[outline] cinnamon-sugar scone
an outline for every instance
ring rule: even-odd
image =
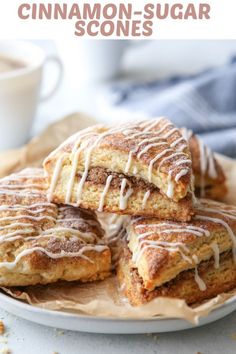
[[[134,123],[129,123],[115,127],[95,126],[75,134],[47,157],[44,163],[44,167],[50,180],[49,200],[61,203],[76,205],[86,208],[97,209],[101,211],[138,215],[154,215],[158,217],[178,218],[188,220],[191,215],[191,177],[192,165],[187,143],[177,128],[166,118]],[[183,216],[175,217],[177,204],[181,199],[183,202],[179,209]]]
[[[96,210],[100,212],[104,212],[129,215],[143,215],[154,216],[163,219],[170,219],[184,221],[190,220],[193,214],[192,195],[189,191],[186,197],[177,202],[170,199],[161,193],[157,187],[140,179],[133,177],[126,177],[125,175],[107,171],[101,168],[93,168],[88,172],[86,180],[83,184],[83,190],[80,199],[80,206],[87,209]],[[58,178],[58,182],[54,189],[53,202],[58,203],[65,201],[65,197],[68,190],[68,180],[70,179],[71,169],[64,166]],[[70,204],[76,206],[78,191],[82,176],[76,175],[73,182],[73,187],[70,199]]]
[[[70,206],[52,204],[47,201],[46,192],[48,185],[42,169],[27,169],[23,171],[0,180],[0,286],[20,286],[51,283],[59,280],[87,282],[105,278],[110,274],[111,264],[111,257],[110,250],[102,240],[104,232],[94,212]]]
[[[133,267],[130,250],[126,247],[123,252],[123,254],[118,267],[118,277],[121,288],[133,306],[140,306],[158,297],[163,297],[183,299],[190,305],[202,302],[204,300],[212,298],[217,295],[231,290],[236,287],[236,266],[231,252],[225,252],[220,255],[219,263],[219,267],[215,268],[215,261],[213,257],[209,260],[200,263],[198,267],[198,275],[205,285],[204,290],[200,290],[196,282],[196,275],[195,270],[187,270],[182,272],[174,279],[157,287],[153,290],[149,291],[144,287],[142,279],[139,275],[137,269]]]
[[[188,141],[192,159],[192,165],[194,177],[195,191],[196,196],[201,197],[222,201],[223,201],[227,192],[226,182],[226,178],[223,170],[220,164],[212,150],[204,144],[202,140],[190,130],[183,128],[182,127],[181,131],[184,137]]]
[[[220,254],[231,250],[236,261],[236,207],[230,206],[209,200],[198,200],[195,210],[195,215],[192,220],[188,223],[168,221],[163,221],[153,218],[133,218],[127,229],[128,235],[128,246],[132,254],[133,263],[142,279],[144,286],[147,290],[151,290],[173,279],[182,272],[187,270],[196,268],[198,264],[209,259],[214,256],[217,264]]]

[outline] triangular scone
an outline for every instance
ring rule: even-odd
[[[161,218],[165,217],[188,221],[191,215],[191,161],[187,143],[183,138],[179,130],[165,118],[155,120],[138,123],[131,123],[111,128],[96,126],[80,132],[69,139],[45,160],[44,167],[50,179],[49,199],[58,202],[111,212],[141,215],[154,215]],[[182,200],[180,206],[176,203]]]
[[[218,266],[220,255],[225,252],[232,251],[232,256],[236,262],[236,207],[230,206],[220,203],[208,200],[200,200],[196,206],[195,215],[190,223],[186,223],[161,221],[153,218],[134,218],[128,228],[128,246],[132,254],[133,264],[142,280],[145,289],[150,291],[174,279],[181,273],[190,269],[195,269],[195,278],[200,290],[204,290],[204,284],[199,277],[197,271],[197,266],[202,262],[214,257],[216,269]]]
[[[219,263],[219,267],[215,268],[214,256],[210,260],[201,262],[198,268],[198,275],[199,277],[205,285],[205,290],[201,291],[196,282],[196,274],[194,269],[184,271],[172,280],[158,287],[151,291],[149,291],[144,287],[143,282],[137,271],[133,266],[131,253],[126,246],[121,257],[117,271],[120,287],[133,306],[139,306],[159,297],[165,297],[185,300],[188,305],[197,304],[203,301],[214,297],[225,292],[235,289],[236,285],[236,265],[231,256],[231,252],[225,252],[220,255]]]
[[[226,178],[222,168],[220,164],[212,150],[204,144],[202,140],[191,131],[184,128],[182,128],[181,131],[184,137],[189,143],[189,149],[191,154],[192,160],[192,165],[194,177],[195,192],[196,196],[201,197],[208,198],[216,200],[223,201],[227,192],[226,182]]]
[[[102,240],[104,233],[94,212],[70,206],[56,205],[48,202],[46,196],[47,182],[42,169],[27,169],[19,173],[15,174],[0,180],[0,286],[20,286],[51,283],[60,280],[72,281],[79,280],[84,282],[102,279],[109,275],[111,267],[111,256],[110,249]]]

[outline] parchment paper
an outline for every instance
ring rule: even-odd
[[[15,298],[23,300],[32,305],[47,309],[68,312],[76,314],[84,314],[102,317],[117,318],[139,318],[146,319],[157,315],[159,319],[172,317],[185,319],[193,323],[197,323],[199,318],[203,316],[207,316],[211,311],[220,306],[227,300],[236,295],[236,289],[228,293],[220,295],[193,308],[188,306],[183,300],[162,298],[157,298],[149,303],[138,308],[131,306],[123,296],[121,290],[119,289],[115,275],[103,281],[86,284],[80,284],[76,282],[68,283],[62,282],[46,286],[32,286],[21,288],[3,288],[4,291]],[[63,119],[47,128],[40,136],[36,137],[25,146],[19,149],[0,153],[1,164],[0,169],[0,177],[19,170],[28,166],[40,166],[43,160],[51,150],[55,148],[69,136],[79,130],[96,123],[95,120],[80,113],[76,113]],[[226,202],[236,205],[236,161],[222,156],[218,156],[227,176],[229,192],[226,196]],[[110,228],[109,216],[107,222]],[[104,224],[104,214],[103,216],[103,226]]]

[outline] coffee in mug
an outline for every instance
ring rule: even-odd
[[[0,150],[15,148],[25,143],[30,136],[30,131],[36,111],[39,102],[52,96],[52,95],[58,87],[60,83],[62,75],[62,66],[58,56],[46,56],[41,48],[29,42],[15,41],[0,41]],[[43,75],[43,66],[50,61],[58,66],[58,78],[52,89],[43,98],[41,92],[41,83]]]
[[[9,56],[5,56],[0,55],[0,75],[3,74],[13,71],[22,69],[26,67],[27,66],[26,62],[17,59]]]

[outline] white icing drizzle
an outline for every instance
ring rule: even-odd
[[[94,146],[91,146],[89,149],[85,158],[85,165],[84,167],[85,169],[81,177],[81,179],[78,186],[77,197],[77,202],[78,206],[80,205],[81,201],[82,190],[85,182],[88,175],[90,164],[91,155],[94,148]]]
[[[139,243],[133,253],[133,258],[136,262],[140,258],[145,250],[151,248],[163,248],[170,252],[179,252],[182,258],[186,261],[192,263],[194,261],[196,265],[195,268],[195,279],[201,291],[206,291],[206,285],[203,280],[199,276],[197,266],[199,262],[198,258],[195,254],[190,259],[186,247],[183,243],[181,248],[178,243],[167,242],[161,244],[160,241],[147,240],[144,238],[157,233],[163,234],[182,233],[186,232],[194,235],[198,237],[205,236],[210,236],[210,232],[202,227],[199,227],[191,225],[182,225],[172,222],[161,222],[156,224],[142,224],[134,225],[134,229],[148,229],[153,228],[153,230],[139,234],[137,237]],[[232,241],[232,248],[234,260],[236,263],[236,236],[228,223],[221,218],[228,218],[236,221],[236,208],[229,206],[230,207],[225,206],[220,203],[211,201],[210,205],[207,200],[202,200],[200,204],[197,205],[198,210],[202,212],[218,214],[219,217],[195,214],[194,220],[199,220],[208,221],[222,225],[227,231]],[[219,268],[220,260],[220,250],[218,245],[215,241],[208,246],[212,249],[214,258],[214,264],[215,268]],[[139,222],[145,221],[145,217],[140,217],[132,220],[131,224]]]
[[[98,212],[102,212],[103,210],[105,198],[110,186],[111,182],[113,178],[113,176],[111,175],[109,175],[106,180],[106,183],[103,191],[101,195],[98,209]]]
[[[84,242],[94,242],[97,238],[97,237],[94,233],[90,232],[82,232],[79,230],[74,229],[72,228],[62,227],[58,227],[56,228],[48,229],[42,232],[42,235],[47,236],[53,236],[58,233],[67,233],[71,236],[72,235],[76,236],[77,238]]]
[[[150,138],[145,138],[145,139],[138,143],[138,147],[139,147],[144,144],[147,143],[153,143],[157,141],[157,142],[161,140],[162,141],[164,142],[164,139],[161,137],[151,137],[153,138],[148,137]]]
[[[172,143],[171,142],[170,147],[174,148],[175,147],[182,141],[185,143],[185,148],[187,145],[185,139],[182,137],[179,138]]]
[[[159,231],[161,233],[170,233],[174,232],[177,233],[181,233],[186,232],[194,234],[196,236],[205,236],[209,237],[210,236],[210,232],[209,231],[204,229],[204,228],[191,225],[185,225],[183,226],[176,223],[161,223],[157,224],[145,224],[137,225],[136,224],[135,229],[148,228],[152,227],[156,229],[152,231],[150,231],[150,235],[155,233]],[[168,227],[168,229],[160,229],[163,227]]]
[[[182,254],[184,254],[181,249],[182,246],[183,248],[183,244],[179,243],[174,243],[176,244],[171,243],[155,241],[151,240],[144,240],[139,243],[138,250],[137,252],[133,252],[132,260],[136,263],[139,261],[143,254],[147,249],[162,249],[166,250],[170,252],[178,252]],[[191,262],[191,260],[188,256],[184,255],[186,258],[184,259]]]
[[[77,139],[73,146],[72,153],[73,156],[71,172],[66,190],[65,203],[70,203],[77,170],[80,157],[82,152],[84,157],[84,166],[80,180],[77,188],[76,205],[79,206],[81,202],[83,187],[88,175],[91,163],[92,154],[94,150],[105,137],[116,133],[123,134],[125,140],[131,140],[135,138],[141,139],[137,144],[136,148],[129,151],[126,165],[124,169],[124,173],[128,174],[131,168],[133,168],[133,174],[136,174],[138,171],[136,166],[132,167],[132,161],[134,154],[138,152],[137,157],[139,159],[151,149],[160,146],[168,146],[168,142],[164,140],[171,137],[174,133],[180,131],[169,121],[163,122],[162,126],[157,127],[160,122],[166,118],[162,117],[155,120],[148,120],[144,122],[130,122],[121,126],[121,127],[106,129],[104,133],[104,128],[96,131],[88,130],[85,133],[76,135]],[[191,164],[191,160],[187,159],[184,160],[183,157],[187,157],[186,153],[176,152],[172,149],[184,139],[181,137],[177,136],[176,140],[171,143],[171,148],[166,148],[155,156],[150,162],[148,168],[148,178],[149,182],[152,182],[152,172],[154,163],[163,158],[159,165],[159,168],[168,160],[175,157],[178,157],[174,163],[176,167],[186,163]],[[63,162],[63,157],[58,159],[54,170],[48,195],[50,200],[52,200],[54,190],[55,190]],[[172,182],[172,172],[169,176],[167,195],[172,199],[174,192],[174,182],[178,182],[183,175],[187,174],[186,170],[191,167],[183,166],[178,174]],[[128,190],[128,194],[132,195],[132,190]],[[169,156],[165,157],[166,153],[170,153]],[[168,127],[169,131],[165,132]],[[182,160],[179,159],[182,156]],[[174,173],[175,168],[173,168]],[[123,195],[121,191],[121,196]]]
[[[201,291],[205,291],[207,288],[205,282],[200,277],[198,271],[197,265],[199,261],[198,262],[198,257],[195,255],[192,256],[192,257],[195,262],[196,266],[195,264],[195,280],[198,286]]]
[[[199,149],[200,155],[200,169],[201,173],[200,186],[200,193],[201,197],[205,197],[205,177],[207,173],[212,179],[218,178],[217,177],[217,173],[216,166],[213,153],[209,148],[205,146],[201,139],[198,138]]]
[[[233,220],[236,220],[236,216],[234,211],[234,215],[233,215],[229,212],[226,210],[217,210],[213,208],[205,207],[204,206],[204,211],[209,212],[217,213],[223,216]]]
[[[54,210],[46,209],[48,206],[48,208],[53,207],[55,208],[55,205],[51,204],[47,205],[43,205],[43,202],[42,204],[43,208],[38,209],[34,210],[30,210],[35,207],[33,205],[29,206],[22,206],[16,205],[11,206],[3,205],[5,206],[0,206],[0,212],[15,212],[25,210],[31,214],[37,214],[45,212],[47,210],[52,213],[54,212]]]
[[[192,137],[193,133],[193,131],[189,129],[183,128],[181,128],[182,135],[186,142],[188,142],[191,137]]]
[[[2,226],[0,226],[0,231],[2,231],[8,229],[20,227],[24,228],[25,227],[30,227],[28,226],[32,227],[32,225],[28,223],[27,223],[15,222],[17,223],[13,223]]]
[[[60,172],[62,168],[64,158],[63,154],[61,157],[59,157],[56,163],[53,173],[51,181],[50,186],[48,193],[48,198],[50,202],[53,198],[53,194],[57,184]]]
[[[192,164],[192,160],[188,159],[182,159],[184,160],[180,160],[175,162],[176,166],[178,166],[182,164],[188,164],[188,163]]]
[[[167,127],[173,127],[173,124],[170,122],[165,122],[167,123],[163,124],[162,128],[159,129],[154,131],[156,134],[161,134],[165,131]],[[152,128],[151,126],[147,128],[143,131],[145,132],[149,132]],[[161,121],[157,122],[158,123]]]
[[[132,195],[133,191],[130,187],[124,196],[125,187],[126,189],[127,180],[124,178],[123,178],[121,183],[120,196],[120,206],[119,204],[120,210],[125,210],[127,207],[128,200],[131,195]]]
[[[212,151],[207,147],[206,146],[206,150],[208,159],[208,171],[209,175],[212,179],[216,179],[218,174],[217,173],[216,166],[214,158],[214,155]]]
[[[81,152],[81,149],[78,149],[75,154],[73,160],[72,165],[71,172],[68,183],[66,195],[65,199],[65,203],[70,203],[72,193],[73,189],[74,181],[76,175],[77,167],[79,156]]]
[[[231,238],[233,245],[233,255],[235,263],[236,261],[236,238],[234,233],[230,226],[229,227],[228,223],[223,220],[219,218],[212,217],[200,215],[195,215],[194,219],[195,218],[197,220],[201,220],[210,221],[214,223],[220,224],[221,225],[226,229],[228,233]]]
[[[33,235],[31,234],[35,231],[31,226],[31,228],[24,230],[17,230],[13,232],[7,233],[9,234],[0,235],[0,244],[1,244],[8,241],[8,242],[19,238],[23,238],[22,235],[24,235],[24,239],[28,238],[25,236],[29,235]],[[18,237],[15,237],[16,236]]]
[[[205,282],[204,283],[203,279],[201,279],[198,273],[198,269],[196,265],[195,268],[195,280],[198,286],[201,291],[205,291],[207,288]]]
[[[84,252],[93,251],[98,252],[102,252],[107,249],[107,246],[97,245],[91,246],[87,245],[89,246],[83,246],[80,251],[76,252],[66,252],[62,250],[61,253],[57,254],[47,251],[45,248],[41,247],[33,247],[29,249],[26,249],[19,253],[16,257],[14,261],[10,262],[0,262],[0,268],[2,268],[13,269],[22,258],[35,252],[41,252],[49,257],[49,258],[54,259],[77,257],[83,258],[84,259],[92,263],[94,262],[89,258],[83,254]]]
[[[154,163],[156,162],[168,152],[172,152],[172,149],[166,149],[164,150],[155,156],[156,157],[152,159],[149,164],[148,172],[148,176],[149,182],[152,182],[152,171]]]
[[[138,132],[128,136],[126,136],[125,140],[131,140],[135,138],[140,138],[145,137],[145,138],[150,135],[153,135],[153,132],[148,132],[140,131]],[[134,130],[131,130],[130,133],[134,132]]]
[[[4,267],[12,270],[22,258],[34,252],[40,252],[45,254],[50,258],[55,259],[65,257],[80,257],[92,262],[94,262],[83,253],[90,251],[100,252],[108,248],[97,235],[89,229],[86,231],[79,230],[81,224],[81,229],[83,230],[82,224],[99,226],[99,222],[94,219],[82,219],[79,213],[74,215],[74,211],[70,212],[73,208],[68,206],[60,207],[48,202],[39,202],[26,205],[22,204],[14,204],[16,197],[22,197],[22,193],[21,189],[29,187],[37,187],[42,189],[42,186],[30,182],[24,185],[19,183],[11,185],[10,189],[15,188],[11,192],[14,198],[9,202],[9,205],[0,205],[0,211],[1,215],[0,220],[0,244],[18,241],[23,241],[25,248],[22,252],[18,247],[22,247],[17,243],[13,245],[16,247],[16,253],[19,252],[14,261],[5,261],[0,263],[0,267]],[[49,252],[47,246],[38,244],[39,241],[44,238],[48,242],[55,239],[77,241],[81,248],[78,252],[68,252],[63,250],[59,253]],[[57,165],[53,175],[51,186],[51,193],[53,193],[57,183],[58,178],[63,161],[63,157],[57,161]],[[39,221],[52,222],[49,229],[44,230],[48,224],[39,225]],[[45,191],[39,190],[41,197],[46,199]],[[8,184],[1,184],[0,188],[9,188]],[[13,180],[19,180],[23,178],[19,173],[19,179],[16,175]],[[67,222],[73,223],[71,227],[67,227]],[[4,194],[8,194],[8,191],[0,190]],[[22,201],[30,203],[30,200]],[[33,195],[29,190],[30,196]],[[29,242],[36,241],[32,244]]]
[[[82,140],[83,138],[88,137],[86,138],[93,137],[93,133],[89,132],[90,133],[82,134],[80,135],[78,139],[74,145],[72,152],[74,155],[72,163],[71,173],[69,178],[66,195],[65,199],[65,203],[70,203],[72,193],[73,189],[74,182],[77,170],[77,168],[79,157],[81,153],[88,145],[90,141],[89,139],[83,143]],[[80,147],[77,149],[78,146]],[[81,143],[81,146],[79,146],[80,145]]]
[[[25,188],[26,189],[17,191],[18,196],[23,197],[27,197],[36,196],[34,197],[40,196],[42,195],[42,191],[38,190],[29,189]],[[4,195],[15,196],[16,192],[16,190],[13,190],[15,191],[4,189],[6,190],[0,190],[0,195]]]
[[[158,167],[159,172],[161,167],[166,161],[167,161],[177,156],[183,156],[183,154],[179,152],[175,152],[177,153],[173,153],[168,156],[164,158],[163,158]],[[182,164],[185,160],[181,160]]]
[[[178,128],[174,128],[170,130],[170,131],[163,135],[163,138],[166,139],[168,138],[176,132],[179,132],[179,129]]]
[[[161,222],[156,224],[140,224],[134,225],[134,229],[145,229],[149,230],[149,231],[137,235],[138,244],[136,248],[133,252],[133,260],[136,264],[146,250],[154,248],[159,249],[164,249],[170,252],[179,252],[182,258],[187,262],[191,264],[195,263],[195,280],[199,287],[201,291],[206,291],[206,285],[200,277],[198,273],[197,265],[200,261],[196,255],[189,257],[189,250],[187,246],[181,242],[171,242],[150,240],[146,238],[156,233],[164,234],[181,233],[179,234],[186,233],[192,234],[198,237],[210,236],[210,232],[202,227],[191,225],[180,225],[179,223],[169,222]],[[215,267],[218,268],[220,259],[220,252],[219,247],[216,242],[211,242],[210,246],[213,250],[215,262]],[[211,217],[197,215],[195,218],[199,220],[208,220],[219,223],[225,226],[231,236],[233,236],[228,225],[222,220],[215,218],[209,218]],[[132,221],[133,224],[146,219],[145,218],[141,218],[137,218]],[[154,229],[150,231],[150,227]]]
[[[86,138],[93,137],[95,133],[93,132],[95,131],[89,131],[89,132],[82,133],[80,132],[78,136],[78,138],[74,144],[72,151],[72,154],[75,154],[80,145],[82,141],[82,139]],[[92,127],[90,127],[91,130],[94,128]]]
[[[13,216],[1,217],[0,222],[11,221],[17,220],[24,219],[32,221],[41,221],[43,220],[56,221],[56,219],[54,217],[45,215],[41,216],[37,216],[23,215],[15,215],[17,216]]]
[[[137,158],[141,158],[144,153],[148,152],[151,148],[164,145],[169,145],[162,139],[167,139],[176,132],[180,131],[172,125],[172,123],[167,122],[162,128],[153,132],[153,133],[158,134],[162,134],[168,126],[174,127],[162,136],[159,137],[147,138],[138,143],[138,147],[145,143],[147,142],[151,143],[146,146],[138,153]],[[151,183],[153,165],[156,161],[162,157],[168,152],[172,152],[172,154],[164,158],[160,163],[158,168],[159,170],[164,162],[176,156],[183,156],[185,155],[181,152],[174,153],[172,149],[166,149],[157,155],[149,162],[148,178]],[[151,131],[160,121],[162,118],[158,121],[156,121],[149,123],[148,121],[140,125],[143,127],[147,127],[142,131],[126,137],[126,139],[131,139],[137,137],[145,137],[145,134],[150,133],[150,129]],[[135,150],[130,152],[129,155],[125,170],[126,174],[129,171],[133,154],[138,151],[137,147]],[[177,177],[176,177],[175,181],[178,182],[180,178],[188,173],[186,168],[179,172]],[[168,196],[173,198],[173,190],[174,188],[173,183],[169,183],[168,190]],[[180,166],[186,162],[192,164],[190,159],[175,161],[176,166]],[[171,147],[174,147],[180,143],[181,141],[185,141],[183,137],[181,137],[171,143]],[[155,144],[154,141],[158,141],[161,140],[163,141]],[[183,148],[187,146],[186,142],[183,147]],[[131,131],[128,132],[131,133]]]
[[[173,198],[174,192],[174,185],[172,179],[171,181],[172,173],[173,170],[171,170],[168,175],[167,182],[168,183],[166,195],[168,196],[166,197]]]
[[[152,143],[148,145],[147,145],[137,154],[137,158],[140,158],[143,154],[147,153],[150,149],[154,147],[168,145],[166,142],[160,142],[158,143]]]
[[[12,190],[23,189],[29,188],[42,189],[43,187],[43,185],[41,184],[36,184],[30,183],[32,184],[0,184],[0,188],[3,190],[4,189],[14,189]]]
[[[132,160],[133,153],[132,149],[129,153],[127,162],[125,168],[125,173],[128,173],[130,169]]]
[[[205,146],[201,140],[199,138],[198,143],[199,143],[200,161],[200,169],[201,173],[200,180],[200,196],[203,197],[205,196],[205,176],[207,168],[207,160],[206,155]]]
[[[148,199],[149,198],[151,193],[149,189],[147,192],[145,192],[142,203],[142,209],[145,209],[146,207],[146,206]]]
[[[13,174],[9,176],[7,176],[1,179],[1,181],[16,181],[24,179],[28,179],[32,180],[37,179],[35,180],[41,179],[44,177],[41,174],[37,175],[33,175],[20,173],[18,174]]]
[[[100,134],[96,139],[94,143],[88,149],[85,158],[84,172],[83,173],[79,184],[78,187],[77,204],[79,205],[81,203],[81,199],[82,191],[84,184],[88,175],[92,153],[96,147],[97,147],[104,137],[108,136],[116,132],[119,132],[119,129],[115,128]]]
[[[161,118],[155,119],[156,120],[149,122],[151,121],[147,121],[147,125],[144,129],[144,132],[147,132],[153,129],[157,125],[161,122],[160,121],[164,119],[164,117],[159,117]],[[172,124],[168,122],[168,124],[166,125],[168,125]]]
[[[175,181],[178,182],[183,176],[188,174],[189,170],[188,169],[184,169],[182,170],[178,173],[177,173],[175,177]]]
[[[212,249],[214,253],[214,258],[215,262],[214,265],[216,269],[219,268],[220,264],[220,252],[218,244],[216,242],[212,242],[210,245],[210,246]]]
[[[133,169],[133,174],[136,175],[138,171],[137,167],[135,165]]]

